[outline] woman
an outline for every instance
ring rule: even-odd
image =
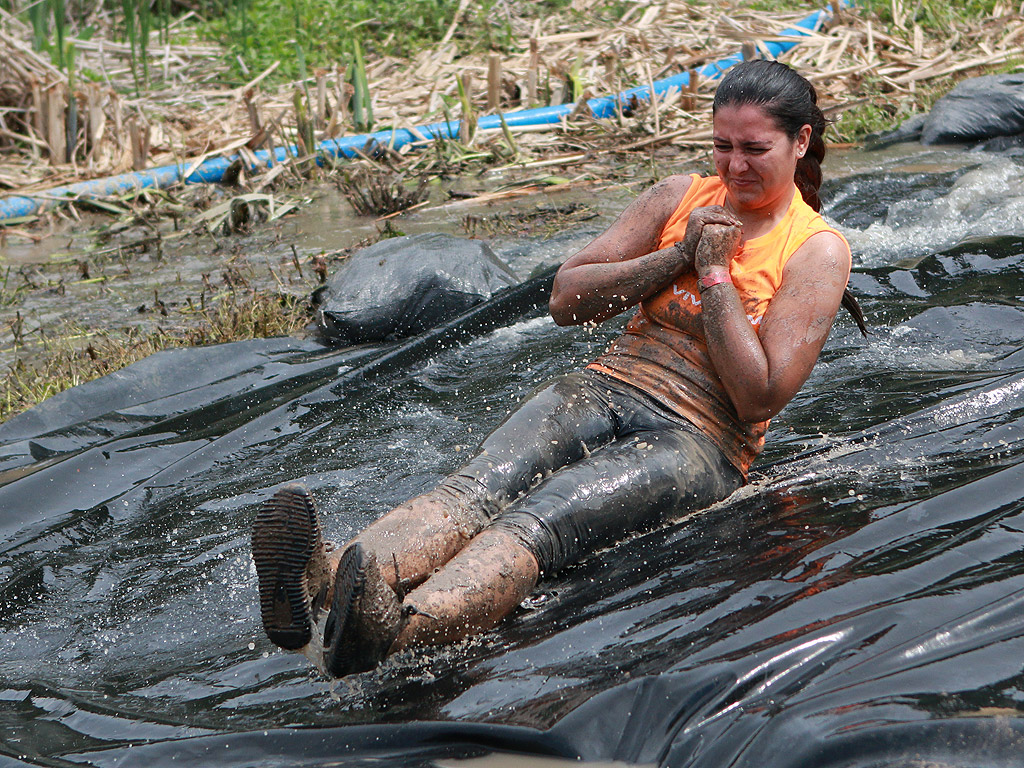
[[[806,380],[827,337],[847,283],[852,258],[846,241],[817,215],[825,123],[813,86],[784,64],[756,60],[733,67],[720,84],[714,101],[714,177],[672,176],[641,194],[606,232],[565,262],[556,276],[549,311],[559,325],[601,322],[639,304],[636,314],[607,352],[582,371],[556,379],[533,395],[483,442],[479,454],[435,489],[396,508],[371,525],[344,549],[329,551],[321,540],[312,499],[296,486],[281,489],[260,511],[252,536],[264,627],[276,645],[303,652],[334,677],[370,669],[388,654],[409,647],[451,641],[494,626],[523,600],[541,577],[628,533],[723,499],[744,483],[751,463],[761,450],[768,420],[787,404]]]

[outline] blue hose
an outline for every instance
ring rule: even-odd
[[[175,164],[57,187],[33,196],[11,196],[0,199],[0,225],[6,220],[29,216],[46,209],[77,199],[99,198],[149,188],[165,188],[177,183],[188,166]],[[399,148],[411,143],[437,137],[452,138],[459,136],[459,120],[424,125],[414,129],[393,129],[323,141],[318,146],[319,152],[336,157],[354,157],[357,152],[375,144]],[[575,103],[509,112],[502,116],[508,126],[557,124],[575,109]],[[827,11],[819,10],[780,33],[779,37],[793,37],[792,41],[763,43],[774,58],[796,46],[802,38],[818,28],[828,15]],[[586,103],[596,118],[614,117],[617,105],[635,99],[651,99],[651,87],[641,86],[626,90],[616,95],[592,98]],[[206,160],[184,179],[185,183],[218,182],[238,156]],[[696,72],[702,79],[718,79],[727,69],[743,60],[739,53],[700,67]],[[652,83],[654,93],[660,95],[672,88],[682,89],[689,85],[689,74],[684,72]],[[262,164],[281,162],[298,153],[295,146],[271,151],[263,150],[253,153]],[[501,128],[501,118],[497,114],[480,117],[476,127],[481,130]]]

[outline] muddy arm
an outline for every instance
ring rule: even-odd
[[[608,230],[564,263],[557,274],[549,304],[550,313],[559,325],[575,325],[606,320],[639,303],[692,267],[694,254],[702,226],[710,222],[735,223],[734,219],[721,208],[703,208],[691,216],[683,243],[658,250],[663,229],[689,187],[691,180],[689,176],[673,176],[653,186],[638,197],[619,217]]]
[[[825,342],[839,306],[850,271],[851,259],[849,250],[840,238],[827,231],[813,236],[791,257],[784,270],[782,286],[773,298],[762,320],[760,335],[754,331],[734,287],[729,283],[716,284],[702,293],[702,314],[709,353],[717,371],[741,419],[751,422],[763,421],[777,414],[793,397],[807,379]],[[728,264],[738,245],[738,236],[711,232],[699,242],[697,252],[697,271],[702,275]]]

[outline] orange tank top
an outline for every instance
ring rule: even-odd
[[[687,419],[717,445],[746,478],[750,465],[762,449],[768,422],[742,422],[715,371],[706,346],[695,271],[689,271],[642,303],[621,336],[612,343],[607,352],[588,366],[642,389],[673,411]],[[759,332],[763,315],[782,282],[783,271],[789,258],[809,237],[822,231],[838,234],[796,193],[786,214],[768,234],[746,241],[730,267],[731,277],[755,332]],[[726,191],[719,178],[693,175],[690,186],[663,229],[658,248],[665,248],[683,239],[690,212],[698,207],[724,204]]]

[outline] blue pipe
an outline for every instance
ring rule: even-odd
[[[177,183],[188,166],[176,164],[53,188],[36,196],[11,196],[0,199],[0,225],[6,220],[33,215],[38,212],[77,199],[97,198],[149,188],[163,188]],[[318,146],[319,151],[332,156],[351,158],[368,145],[376,144],[398,148],[425,139],[458,137],[460,120],[423,125],[415,129],[393,129],[323,141]],[[503,115],[508,126],[557,124],[576,108],[574,103],[511,112]],[[780,33],[779,37],[793,37],[793,41],[775,41],[763,43],[774,58],[798,45],[801,39],[818,28],[828,16],[828,10],[819,10]],[[617,105],[634,99],[651,99],[650,86],[639,86],[612,96],[591,98],[587,103],[596,118],[614,117]],[[204,183],[220,181],[229,166],[237,159],[237,155],[227,158],[213,158],[203,162],[185,179],[184,183]],[[739,53],[700,67],[696,72],[702,79],[719,79],[727,69],[743,60]],[[689,74],[684,72],[653,83],[654,94],[660,95],[672,88],[683,89],[689,85]],[[272,150],[260,150],[254,154],[260,162],[268,165],[298,154],[295,146]],[[501,128],[501,119],[497,114],[479,118],[477,129],[484,130]]]

